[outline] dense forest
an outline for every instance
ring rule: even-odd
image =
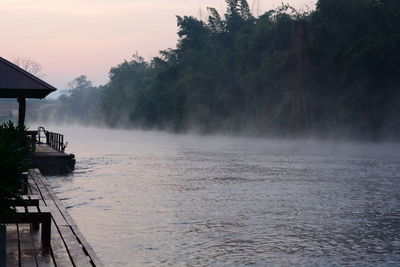
[[[293,135],[350,136],[354,138],[398,138],[400,134],[400,22],[400,0],[319,0],[314,10],[300,13],[288,5],[283,5],[258,17],[253,16],[246,0],[227,0],[226,14],[219,14],[215,8],[208,8],[208,18],[204,21],[191,16],[177,16],[178,34],[179,38],[176,48],[165,50],[148,62],[136,53],[130,61],[125,61],[109,70],[109,83],[95,88],[85,75],[78,77],[71,83],[69,91],[56,100],[41,103],[40,111],[30,119],[44,120],[49,119],[67,123],[75,121],[85,124],[102,124],[113,127],[138,127],[182,132],[194,130],[204,133],[224,132],[265,135]]]

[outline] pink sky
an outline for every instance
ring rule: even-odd
[[[59,89],[65,88],[68,82],[80,75],[84,74],[97,85],[106,83],[108,79],[108,72],[110,68],[131,57],[136,50],[147,59],[158,55],[158,51],[171,47],[175,47],[177,38],[176,15],[192,15],[199,17],[200,13],[206,18],[206,7],[211,6],[221,10],[225,10],[224,1],[220,0],[73,0],[42,0],[38,1],[26,0],[0,0],[0,9],[3,13],[0,17],[0,27],[1,39],[0,46],[1,56],[11,61],[18,57],[28,57],[41,64],[45,75],[45,80]],[[259,0],[259,14],[280,4],[283,0]],[[300,9],[313,8],[316,0],[288,0],[287,2]],[[257,0],[247,0],[253,8],[254,14],[257,10]]]

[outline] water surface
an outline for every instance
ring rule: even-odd
[[[52,130],[64,133],[69,143],[67,151],[76,154],[77,161],[75,174],[64,177],[52,177],[48,180],[106,266],[158,266],[162,265],[185,266],[199,265],[238,266],[399,266],[400,259],[400,146],[396,144],[339,143],[304,140],[300,141],[223,137],[203,137],[192,135],[177,135],[153,132],[51,127]]]

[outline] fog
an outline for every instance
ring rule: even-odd
[[[240,135],[267,137],[372,140],[398,140],[400,131],[400,75],[398,65],[400,52],[396,39],[397,27],[385,27],[397,19],[397,3],[390,8],[383,3],[374,4],[370,1],[353,1],[349,4],[337,4],[329,0],[320,0],[315,10],[299,11],[288,5],[282,5],[259,16],[254,16],[247,1],[231,1],[222,13],[218,8],[209,8],[204,19],[191,16],[180,16],[176,17],[178,27],[176,47],[163,50],[159,55],[146,59],[137,51],[132,58],[110,67],[108,82],[96,87],[88,76],[82,75],[74,79],[58,99],[28,103],[29,121],[46,121],[64,124],[98,125],[116,128],[165,130],[177,133],[190,133]],[[363,31],[359,31],[359,25],[363,25]],[[369,21],[379,21],[373,24]]]
[[[399,177],[400,149],[399,144],[389,143],[339,142],[312,140],[288,140],[210,135],[176,134],[166,132],[51,125],[42,124],[49,130],[63,133],[68,142],[67,153],[74,153],[77,159],[76,168],[72,175],[47,177],[49,182],[105,265],[115,266],[194,265],[224,265],[267,264],[275,265],[318,266],[334,264],[345,265],[367,265],[371,262],[383,265],[391,265],[400,248],[396,242],[399,231]]]

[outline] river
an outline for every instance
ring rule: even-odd
[[[375,144],[305,140],[271,140],[252,138],[213,136],[177,135],[159,132],[118,130],[55,126],[48,129],[64,134],[69,143],[67,152],[76,154],[76,169],[73,175],[58,177],[48,177],[50,183],[77,223],[80,229],[106,266],[241,266],[245,265],[264,266],[399,266],[400,259],[400,145],[391,143]]]

